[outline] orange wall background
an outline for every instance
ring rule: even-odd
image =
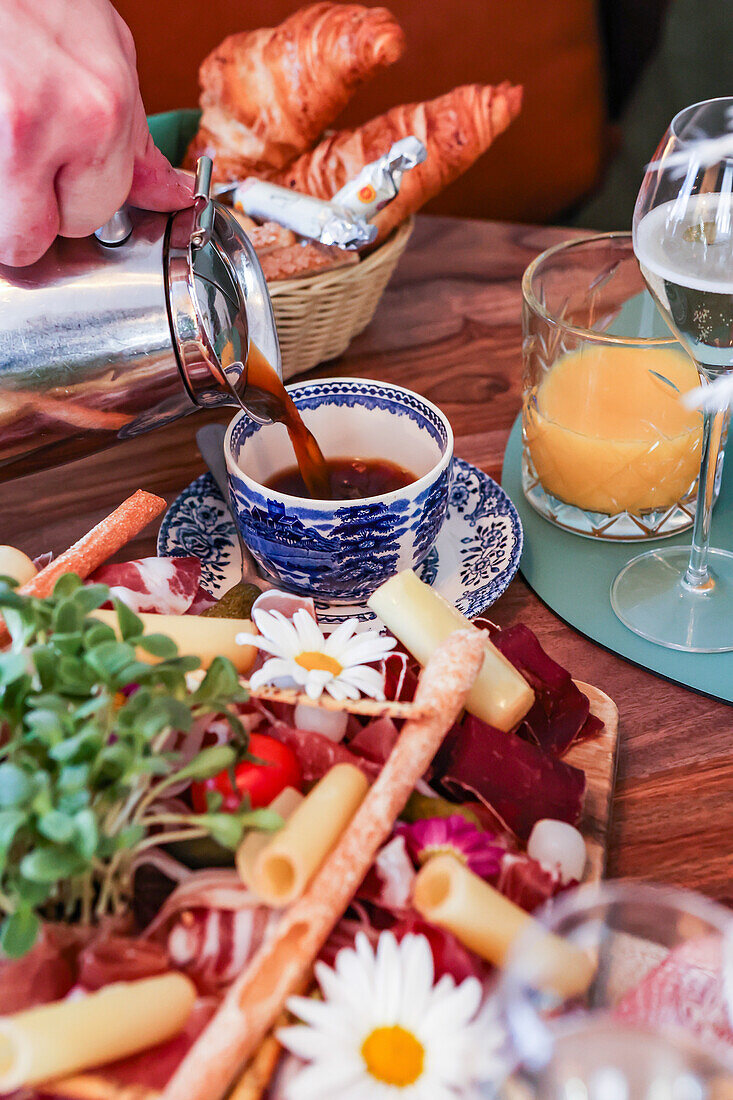
[[[522,115],[473,168],[430,206],[433,211],[483,217],[533,221],[551,220],[587,194],[597,181],[602,158],[604,121],[598,35],[593,0],[392,0],[388,5],[406,32],[407,48],[402,60],[357,93],[341,121],[345,126],[359,123],[397,103],[428,99],[462,83],[510,80],[526,87]],[[149,113],[197,104],[197,68],[203,57],[229,33],[276,23],[300,6],[295,0],[115,0],[116,7],[135,35],[142,94]]]

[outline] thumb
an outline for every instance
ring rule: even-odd
[[[169,211],[181,209],[191,205],[193,201],[193,177],[190,173],[174,168],[155,144],[148,128],[141,100],[135,123],[134,162],[132,183],[127,201],[132,205],[148,210]]]

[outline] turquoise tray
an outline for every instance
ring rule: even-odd
[[[611,543],[588,539],[562,530],[541,517],[526,501],[521,486],[521,417],[513,426],[505,454],[502,485],[519,511],[524,531],[524,548],[520,566],[521,573],[540,599],[567,623],[595,642],[654,673],[725,702],[733,702],[733,652],[717,654],[688,654],[654,645],[636,636],[617,619],[611,607],[609,595],[611,584],[618,571],[633,557],[654,545],[667,544],[690,545],[691,531],[663,540],[650,540],[633,544]],[[728,469],[728,478],[724,473],[720,496],[714,512],[712,545],[733,550],[733,476]],[[733,457],[730,453],[726,458],[729,466]]]

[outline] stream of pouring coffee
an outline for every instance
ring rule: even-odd
[[[283,424],[287,430],[303,480],[311,497],[315,499],[329,499],[330,481],[328,467],[316,439],[306,426],[299,412],[273,367],[255,344],[251,342],[247,364],[247,404],[254,412]]]

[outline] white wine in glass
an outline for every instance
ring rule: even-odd
[[[710,381],[733,369],[733,97],[695,104],[676,115],[645,174],[635,208],[633,227],[634,249],[645,279],[666,321],[692,357],[703,380]],[[733,552],[710,548],[710,532],[718,458],[728,412],[704,413],[702,456],[692,548],[669,546],[648,551],[629,562],[615,579],[610,596],[614,610],[624,624],[645,639],[671,648],[693,652],[733,651]]]

